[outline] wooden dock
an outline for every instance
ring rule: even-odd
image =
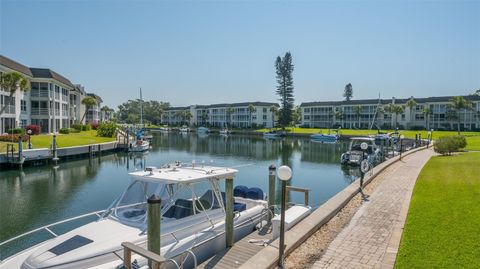
[[[271,239],[271,230],[269,230],[270,226],[266,226],[259,230],[256,230],[247,236],[240,240],[236,242],[232,248],[226,249],[218,253],[201,264],[196,268],[200,268],[211,269],[209,268],[223,269],[238,268],[246,261],[252,257],[265,247],[261,244],[263,240],[267,241]],[[250,243],[249,240],[253,240],[258,241],[255,243]]]

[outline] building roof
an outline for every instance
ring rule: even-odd
[[[280,106],[276,103],[270,102],[266,102],[254,101],[256,102],[250,102],[232,103],[210,104],[212,105],[195,105],[194,108],[197,109],[217,108],[228,107],[246,107],[250,105],[251,104],[254,106],[275,106],[279,107]],[[185,110],[190,109],[190,105],[186,107],[171,107],[166,110]]]
[[[31,77],[33,76],[32,73],[28,67],[10,59],[2,55],[0,55],[0,65],[6,66],[6,67],[15,71]]]
[[[75,84],[74,90],[79,92],[84,95],[86,94],[86,93],[83,86],[79,84]]]
[[[40,68],[30,68],[30,70],[34,78],[51,78],[56,80],[60,82],[73,88],[75,87],[68,79],[61,75],[50,69]]]
[[[360,105],[374,105],[379,103],[379,99],[359,99],[361,100],[339,101],[327,101],[309,102],[305,102],[301,103],[300,107],[328,106],[337,106]],[[418,103],[446,102],[448,102],[455,96],[442,96],[440,97],[434,97],[418,98],[412,97]],[[388,104],[395,100],[395,104],[405,104],[411,98],[395,99],[380,99],[380,104]],[[480,96],[476,95],[468,95],[466,96],[462,96],[466,99],[470,101],[480,101]]]
[[[87,95],[96,99],[97,101],[102,102],[103,102],[103,101],[101,97],[93,93],[87,93]]]

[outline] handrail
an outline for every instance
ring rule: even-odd
[[[163,256],[150,251],[134,244],[130,242],[124,242],[121,244],[123,248],[124,246],[124,266],[126,269],[130,269],[132,268],[131,263],[131,256],[132,252],[137,254],[153,262],[152,264],[152,268],[157,269],[159,269],[161,264],[162,264],[166,261],[164,257]]]
[[[287,186],[286,189],[288,191],[303,192],[304,194],[304,202],[307,207],[309,204],[309,193],[310,189],[297,187],[291,186]]]
[[[107,210],[100,210],[102,211],[98,211],[92,212],[78,216],[67,219],[50,224],[43,226],[27,232],[14,237],[2,242],[0,242],[0,246],[4,245],[15,240],[30,234],[46,229],[49,233],[55,234],[49,230],[50,227],[65,223],[71,221],[94,215],[97,215],[106,211]]]

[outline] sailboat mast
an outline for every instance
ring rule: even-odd
[[[143,105],[142,90],[140,86],[140,106],[141,110],[140,117],[140,124],[143,129]]]

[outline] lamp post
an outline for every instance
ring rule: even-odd
[[[400,155],[399,160],[402,160],[403,142],[404,136],[403,134],[401,135],[400,136]]]
[[[360,171],[361,175],[360,180],[360,192],[362,196],[362,197],[365,201],[367,197],[363,192],[363,186],[364,176],[367,171],[368,173],[369,167],[368,159],[366,158],[365,157],[365,153],[368,148],[368,144],[364,142],[363,141],[360,145],[360,147],[362,151],[362,159],[360,162]]]
[[[291,179],[292,175],[292,171],[290,167],[283,165],[285,166],[280,166],[277,171],[277,174],[282,183],[282,187],[281,192],[282,190],[281,205],[281,212],[280,233],[279,256],[278,266],[281,268],[284,268],[284,252],[285,244],[284,246],[285,228],[285,218],[286,196],[286,182]]]
[[[32,130],[30,129],[27,130],[28,138],[28,146],[27,144],[28,149],[32,149],[31,138]]]

